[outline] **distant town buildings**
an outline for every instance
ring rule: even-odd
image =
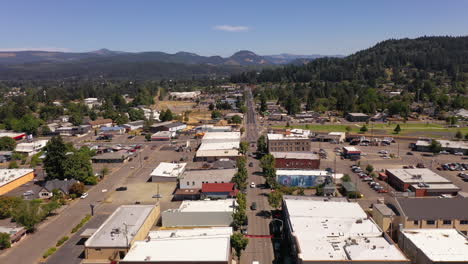
[[[152,183],[153,182],[176,182],[180,176],[184,173],[186,165],[188,164],[184,163],[173,163],[161,162],[150,174]]]
[[[344,117],[350,122],[364,122],[368,121],[370,117],[366,114],[362,113],[349,113]]]
[[[313,170],[315,169],[319,169],[320,165],[320,159],[318,155],[311,152],[271,152],[275,159],[275,168],[280,169],[309,169]]]
[[[268,146],[269,152],[311,152],[311,139],[306,136],[293,135],[275,134],[267,134]]]

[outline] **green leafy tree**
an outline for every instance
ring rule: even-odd
[[[241,254],[243,250],[245,250],[248,244],[248,238],[244,237],[243,234],[239,233],[233,233],[235,234],[231,235],[231,244],[232,248],[234,248],[237,257],[240,262],[240,260]]]
[[[13,219],[22,226],[28,231],[31,232],[35,231],[37,224],[41,222],[43,218],[43,214],[41,210],[40,201],[34,200],[28,201],[24,200],[13,210],[12,215]]]
[[[346,126],[345,129],[347,133],[350,133],[352,130],[351,126]]]
[[[75,112],[73,112],[70,114],[69,121],[70,122],[75,126],[77,126],[82,125],[83,121],[83,117],[81,113]]]
[[[241,153],[244,155],[248,152],[249,148],[249,143],[245,141],[241,141],[243,142],[240,142],[239,151]]]
[[[398,134],[401,132],[401,128],[399,124],[398,123],[394,130],[395,133]]]
[[[366,171],[369,173],[372,173],[374,171],[374,167],[370,164],[369,163],[366,167]]]
[[[345,175],[341,178],[342,182],[350,182],[351,180],[351,176],[350,178],[349,174],[343,174]]]
[[[145,118],[144,111],[142,109],[132,108],[128,111],[130,121],[144,120]]]
[[[260,97],[260,112],[262,113],[267,111],[267,99],[264,93],[262,93]]]
[[[4,249],[12,247],[11,246],[11,241],[10,234],[6,233],[0,232],[0,249]]]
[[[89,154],[82,152],[78,151],[68,156],[63,164],[64,174],[63,178],[75,179],[81,182],[86,182],[90,180],[89,178],[96,177],[93,175],[93,171]]]
[[[89,118],[94,121],[95,120],[99,117],[98,116],[96,112],[94,111],[90,111],[89,114]]]
[[[210,103],[208,108],[209,108],[210,111],[213,111],[215,109],[215,105],[212,103]]]
[[[0,196],[0,219],[3,219],[11,217],[13,209],[15,208],[21,203],[22,199],[18,197]]]
[[[271,206],[276,209],[280,208],[282,203],[283,195],[280,191],[273,191],[268,194],[268,201],[270,205]]]
[[[264,155],[264,154],[268,153],[268,146],[266,141],[266,137],[263,135],[262,135],[258,138],[257,143],[257,151],[260,156]]]
[[[147,141],[151,141],[151,134],[147,133],[146,135],[145,133],[145,140]]]
[[[1,137],[0,140],[0,150],[5,151],[12,151],[14,150],[16,146],[16,142],[13,138],[7,137]]]
[[[64,175],[66,174],[64,170],[65,166],[64,165],[67,159],[66,152],[67,154],[67,147],[60,136],[55,136],[57,137],[52,137],[45,147],[45,151],[47,151],[47,154],[44,160],[44,167],[46,171],[48,180],[55,179],[65,179]]]
[[[360,132],[364,133],[368,131],[368,129],[366,125],[364,125],[360,128]]]
[[[218,119],[222,117],[222,113],[220,111],[214,110],[213,112],[212,110],[211,117],[213,119]]]
[[[457,131],[455,135],[455,137],[457,140],[461,140],[463,137],[463,135],[461,131]]]
[[[242,122],[242,118],[240,116],[236,115],[235,115],[231,118],[230,122],[231,120],[231,123],[237,124],[241,124]]]
[[[442,150],[442,146],[441,146],[440,142],[439,142],[436,140],[432,140],[430,145],[429,148],[431,152],[435,154],[440,152]]]

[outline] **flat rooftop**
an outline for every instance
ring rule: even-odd
[[[169,177],[177,177],[181,175],[184,171],[187,164],[188,163],[172,163],[162,162],[151,172],[150,176]]]
[[[428,258],[434,262],[468,262],[468,239],[464,236],[454,229],[406,229],[401,231],[401,233],[426,255]]]
[[[309,138],[307,136],[303,135],[293,134],[293,135],[275,134],[267,134],[268,141],[269,140],[309,140]]]
[[[411,220],[420,220],[451,219],[455,219],[459,220],[468,219],[468,210],[466,210],[468,202],[468,198],[453,198],[426,197],[422,198],[396,198],[397,207],[401,214],[407,216]]]
[[[289,216],[289,221],[293,234],[296,238],[299,250],[299,257],[304,261],[328,261],[328,262],[349,260],[358,261],[372,260],[391,261],[406,261],[406,258],[395,245],[384,237],[382,232],[376,224],[371,220],[357,203],[351,203],[344,200],[330,199],[317,200],[303,199],[298,199],[287,195],[284,199],[286,209]]]
[[[127,245],[126,235],[130,243],[155,207],[154,205],[122,205],[113,212],[107,219],[85,243],[85,247],[110,248],[119,248],[128,246]]]
[[[27,174],[31,173],[35,170],[31,169],[0,169],[0,187],[8,184],[26,175]]]
[[[451,183],[443,184],[434,184],[430,183],[428,184],[424,183],[421,183],[417,184],[412,184],[412,188],[413,187],[416,189],[426,189],[429,191],[434,190],[432,191],[441,190],[452,190],[456,191],[461,190],[459,187]]]
[[[199,157],[232,157],[241,156],[241,155],[237,149],[214,149],[212,150],[199,150],[196,152],[196,156]]]
[[[198,151],[215,150],[235,150],[239,149],[239,147],[240,141],[226,141],[226,142],[206,143],[202,143],[199,148]]]
[[[349,152],[357,152],[361,151],[357,148],[352,146],[346,146],[348,147],[343,147],[343,149]]]
[[[329,175],[327,171],[321,170],[286,170],[278,169],[280,170],[276,170],[276,175],[282,175],[299,176],[297,175],[306,176],[325,176]]]
[[[186,171],[182,174],[181,179],[189,181],[189,180],[206,179],[217,179],[221,181],[222,180],[225,182],[229,182],[237,171],[237,169],[213,169],[211,170],[188,170]]]
[[[319,156],[318,155],[311,152],[271,152],[275,159],[279,158],[288,159],[299,159],[314,160],[318,160],[319,158]]]
[[[202,142],[213,140],[240,140],[240,132],[206,132],[204,136],[203,137]]]
[[[121,263],[130,262],[197,262],[228,262],[230,257],[230,238],[232,231],[231,227],[223,228],[207,228],[183,229],[156,231],[152,231],[149,235],[150,239],[146,241],[139,241],[135,242],[130,250],[126,255],[124,259],[120,261]]]
[[[188,201],[190,200],[183,201],[178,209],[168,209],[167,211],[191,212],[232,212],[234,209],[233,204],[235,204],[235,199],[225,199],[221,200],[208,200]]]
[[[426,168],[416,168],[414,169],[387,169],[387,172],[389,172],[402,181],[402,182],[411,184],[414,183],[424,182],[425,183],[451,183],[451,181]]]

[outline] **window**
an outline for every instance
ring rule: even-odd
[[[419,221],[418,220],[414,220],[413,223],[414,225],[418,225],[419,223]]]
[[[187,182],[187,186],[191,185],[190,184],[190,182]]]
[[[443,225],[451,225],[452,223],[452,221],[450,220],[443,220]]]
[[[468,225],[468,220],[460,220],[460,224],[463,225]]]
[[[435,221],[433,220],[427,220],[426,223],[428,225],[435,225]]]

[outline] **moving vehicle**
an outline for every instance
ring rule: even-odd
[[[256,186],[254,182],[253,181],[250,185],[251,188],[255,188]]]
[[[88,197],[88,192],[87,194],[86,192],[82,194],[80,198],[82,199],[86,199],[84,198]]]

